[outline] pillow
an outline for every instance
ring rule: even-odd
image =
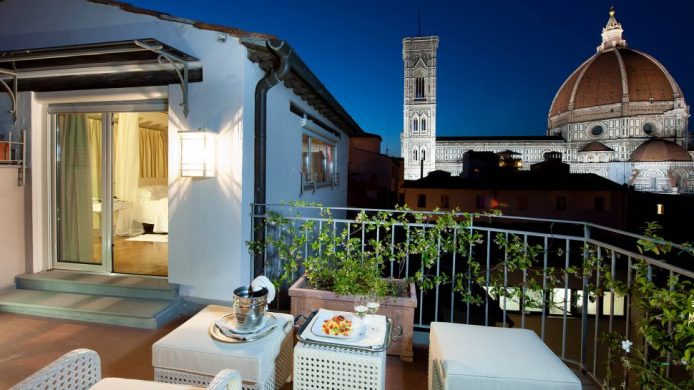
[[[163,198],[167,197],[167,193],[168,191],[167,186],[159,185],[153,186],[144,186],[138,188],[138,200],[143,201],[157,200]]]

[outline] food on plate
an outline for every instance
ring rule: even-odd
[[[334,315],[332,318],[324,320],[322,327],[323,334],[334,336],[350,336],[352,329],[352,321],[348,320],[342,315]]]

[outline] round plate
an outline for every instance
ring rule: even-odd
[[[234,313],[232,313],[222,317],[222,319],[225,319],[231,331],[236,334],[251,334],[256,333],[261,330],[268,326],[268,321],[273,318],[274,321],[274,316],[268,313],[265,313],[260,325],[256,329],[247,330],[239,329],[239,325]]]
[[[262,327],[252,333],[248,333],[238,334],[232,331],[233,336],[228,336],[222,332],[220,328],[216,325],[216,321],[214,321],[210,324],[209,331],[210,336],[215,340],[227,343],[242,343],[254,341],[262,338],[274,332],[277,321],[273,315],[266,312]],[[234,315],[232,314],[220,318],[225,318]]]
[[[336,312],[324,312],[322,315],[315,319],[311,327],[311,332],[316,336],[345,340],[353,340],[364,336],[366,328],[363,323],[363,320],[351,313],[343,312],[338,313]],[[335,314],[343,315],[346,319],[352,321],[352,331],[349,336],[325,334],[322,330],[322,326],[325,320],[329,320]]]

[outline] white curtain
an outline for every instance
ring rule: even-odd
[[[144,233],[142,224],[133,220],[133,211],[137,198],[137,194],[140,172],[139,129],[137,113],[120,113],[114,131],[115,135],[114,148],[114,183],[113,187],[114,203],[114,208],[116,219],[115,234],[123,236],[134,236]],[[128,207],[120,208],[120,202],[127,202]]]
[[[60,148],[59,180],[60,190],[60,240],[61,260],[85,263],[93,262],[92,255],[92,193],[89,140],[87,120],[86,115],[74,114],[60,115],[61,127],[59,144]]]

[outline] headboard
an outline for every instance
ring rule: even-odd
[[[168,179],[166,178],[139,178],[139,182],[138,185],[139,187],[152,186],[160,185],[164,186],[168,186]]]

